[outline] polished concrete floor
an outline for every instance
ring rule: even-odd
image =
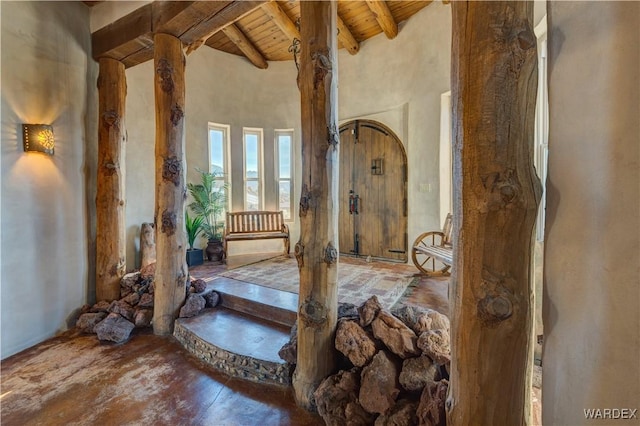
[[[319,417],[295,406],[291,389],[254,384],[213,371],[183,349],[173,338],[155,336],[150,333],[136,334],[127,343],[119,345],[101,343],[93,336],[78,336],[67,333],[2,361],[2,381],[0,395],[1,425],[234,425],[319,425],[324,423]]]
[[[148,332],[135,334],[127,343],[120,345],[100,343],[94,336],[81,336],[68,332],[2,361],[1,368],[0,405],[2,425],[232,425],[323,425],[321,418],[296,407],[290,389],[255,384],[226,376],[213,370],[188,353],[171,337],[157,337]],[[400,302],[431,308],[447,314],[449,308],[447,298],[448,278],[423,278],[406,292]],[[229,268],[258,260],[253,257],[234,259],[230,266],[211,263],[205,266],[213,275]],[[534,424],[540,424],[540,389],[534,389],[532,395]]]

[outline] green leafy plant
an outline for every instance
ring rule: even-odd
[[[189,216],[188,211],[185,210],[185,224],[187,235],[189,247],[190,251],[194,249],[194,244],[197,237],[202,231],[203,216],[196,216],[192,218]]]
[[[210,241],[221,240],[224,224],[220,222],[223,213],[225,209],[227,184],[226,183],[220,186],[215,185],[218,174],[203,171],[199,169],[195,169],[201,174],[201,183],[198,184],[188,183],[187,187],[194,201],[188,205],[189,207],[197,217],[203,218],[200,226],[203,235]]]

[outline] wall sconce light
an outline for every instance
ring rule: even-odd
[[[23,124],[23,146],[25,152],[41,152],[53,156],[55,143],[52,125],[36,124]]]

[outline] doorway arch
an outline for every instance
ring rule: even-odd
[[[352,120],[340,126],[340,141],[341,145],[340,158],[339,199],[340,204],[339,225],[339,244],[341,253],[403,262],[407,262],[407,158],[405,149],[401,141],[393,131],[383,124],[372,120]]]

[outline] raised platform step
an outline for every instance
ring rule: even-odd
[[[211,366],[232,376],[242,378],[256,382],[288,386],[291,382],[291,366],[278,357],[278,351],[289,339],[289,327],[274,323],[222,307],[204,310],[198,317],[177,319],[173,335],[186,349]]]
[[[290,327],[295,323],[297,316],[298,295],[293,293],[286,292],[246,282],[223,277],[217,277],[208,283],[207,290],[212,289],[220,294],[221,302],[222,306],[235,311],[246,313],[250,315]]]

